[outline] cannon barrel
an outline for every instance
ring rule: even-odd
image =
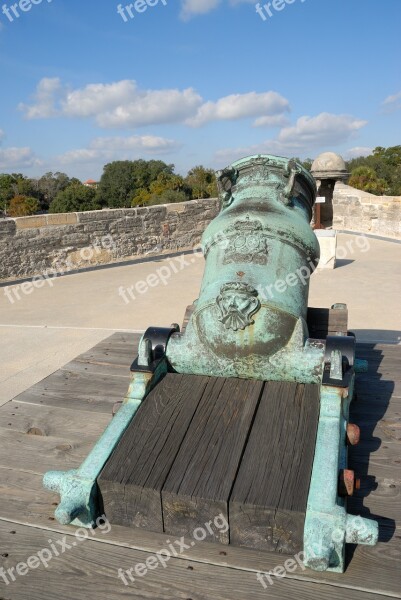
[[[319,244],[310,224],[316,193],[314,178],[296,161],[278,157],[257,155],[240,160],[217,174],[220,192],[221,212],[207,227],[201,242],[206,262],[201,291],[185,335],[175,334],[169,344],[168,357],[174,369],[184,372],[210,372],[215,375],[265,379],[285,379],[312,382],[322,356],[315,348],[305,348],[308,332],[306,321],[310,276],[319,261]],[[194,356],[194,351],[198,355],[192,371],[188,363],[188,356]],[[298,367],[294,370],[292,364],[298,361]]]

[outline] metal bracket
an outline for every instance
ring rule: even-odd
[[[354,374],[354,370],[356,343],[355,337],[351,336],[327,336],[326,341],[322,386],[331,386],[343,388],[348,388],[351,380]]]
[[[348,448],[349,436],[347,436],[349,416],[349,407],[354,394],[355,373],[353,368],[354,360],[355,343],[350,342],[350,337],[339,337],[329,338],[326,350],[325,375],[321,390],[321,403],[314,461],[308,500],[304,531],[304,564],[313,570],[343,572],[345,563],[345,543],[376,545],[378,538],[378,522],[347,514],[346,499],[339,488],[339,474],[347,469]],[[326,371],[326,364],[331,368]]]
[[[172,334],[180,332],[179,324],[173,323],[170,328],[150,327],[147,329],[142,338],[139,345],[138,356],[131,365],[131,372],[154,372],[156,369],[159,362],[164,359],[166,352],[168,342]]]

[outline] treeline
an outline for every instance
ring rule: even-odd
[[[0,174],[0,211],[12,217],[32,215],[42,212],[58,213],[86,211],[107,208],[119,208],[181,202],[186,200],[207,198],[217,196],[217,186],[214,171],[198,165],[189,171],[186,177],[176,174],[174,165],[157,160],[146,161],[141,159],[133,161],[115,161],[106,165],[98,187],[85,186],[78,178],[69,178],[66,174],[49,172],[37,179],[29,178],[20,173]]]
[[[387,148],[381,147],[376,147],[371,155],[365,157],[361,157],[348,161],[347,167],[351,175],[349,185],[358,189],[374,194],[378,195],[401,196],[401,145]]]

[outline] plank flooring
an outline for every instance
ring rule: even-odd
[[[138,598],[172,600],[236,600],[289,599],[337,599],[346,595],[350,599],[372,600],[385,597],[401,598],[401,393],[401,346],[358,344],[358,356],[370,360],[369,375],[361,377],[357,386],[358,400],[352,408],[353,421],[362,426],[363,442],[350,451],[351,466],[363,477],[362,487],[350,504],[350,511],[379,519],[380,541],[376,547],[349,547],[347,553],[347,569],[345,574],[317,573],[299,568],[282,578],[272,576],[272,584],[265,580],[266,590],[256,577],[258,572],[270,572],[284,562],[279,554],[211,543],[207,540],[185,549],[165,566],[155,569],[125,586],[118,576],[118,569],[129,569],[141,564],[174,541],[173,536],[137,529],[115,526],[106,535],[101,533],[52,559],[47,569],[41,565],[7,585],[0,576],[0,600],[61,600]],[[74,542],[74,529],[58,525],[53,516],[58,497],[42,489],[42,475],[49,468],[61,469],[77,467],[110,418],[113,404],[124,396],[128,385],[129,367],[134,356],[138,336],[118,333],[0,408],[0,568],[12,568],[50,545],[48,540]]]

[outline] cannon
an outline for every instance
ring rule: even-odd
[[[316,194],[314,178],[297,161],[275,156],[259,155],[241,159],[217,174],[221,207],[220,213],[207,227],[202,240],[205,269],[199,296],[189,309],[183,330],[176,324],[163,328],[150,327],[141,338],[138,354],[131,367],[132,378],[126,398],[101,438],[79,469],[66,472],[48,472],[44,479],[45,488],[60,493],[61,501],[54,515],[61,523],[89,527],[99,515],[101,500],[107,506],[107,470],[112,460],[124,460],[124,440],[131,430],[133,455],[140,456],[140,450],[135,447],[135,423],[148,421],[149,428],[154,417],[146,412],[157,390],[162,390],[165,381],[180,375],[193,378],[193,386],[203,376],[221,382],[219,394],[212,398],[211,404],[220,402],[221,391],[234,382],[239,382],[229,393],[238,395],[236,411],[241,412],[250,400],[242,393],[241,381],[259,385],[251,408],[237,427],[247,427],[239,448],[223,452],[224,439],[219,441],[220,454],[211,462],[222,465],[220,478],[233,477],[227,483],[227,517],[230,522],[230,535],[223,542],[290,553],[302,548],[304,565],[314,570],[343,572],[346,543],[374,545],[378,538],[378,522],[347,513],[347,498],[358,485],[355,475],[347,466],[348,444],[358,442],[358,427],[349,422],[349,408],[354,396],[355,373],[366,370],[367,365],[356,358],[356,339],[345,330],[326,337],[312,336],[308,326],[309,279],[319,261],[319,244],[310,225]],[[241,495],[241,477],[246,477],[255,497],[254,506],[248,511],[249,530],[244,533],[238,514],[247,514],[247,496]],[[165,468],[160,490],[156,490],[156,505],[163,507],[171,492],[165,485],[179,450]],[[174,511],[178,505],[192,524],[196,522],[198,506],[210,506],[202,491],[202,503],[190,501],[192,510],[184,511],[182,502],[173,500]],[[150,519],[144,517],[148,507],[137,505],[131,521],[139,526],[152,527]],[[282,485],[281,506],[264,506],[265,497],[272,497],[273,485]],[[192,440],[185,437],[189,419],[180,433],[187,454]],[[290,464],[293,459],[293,468],[282,474],[276,464]],[[160,519],[160,528],[168,527],[168,516]],[[223,455],[231,457],[225,473]],[[300,447],[292,449],[287,440],[295,440]],[[196,474],[211,479],[214,466],[210,472]],[[341,309],[344,305],[333,305],[333,311]],[[276,438],[273,433],[279,429],[282,433]],[[305,500],[296,503],[297,494]],[[195,463],[188,470],[190,479]],[[302,470],[302,482],[296,479]]]

